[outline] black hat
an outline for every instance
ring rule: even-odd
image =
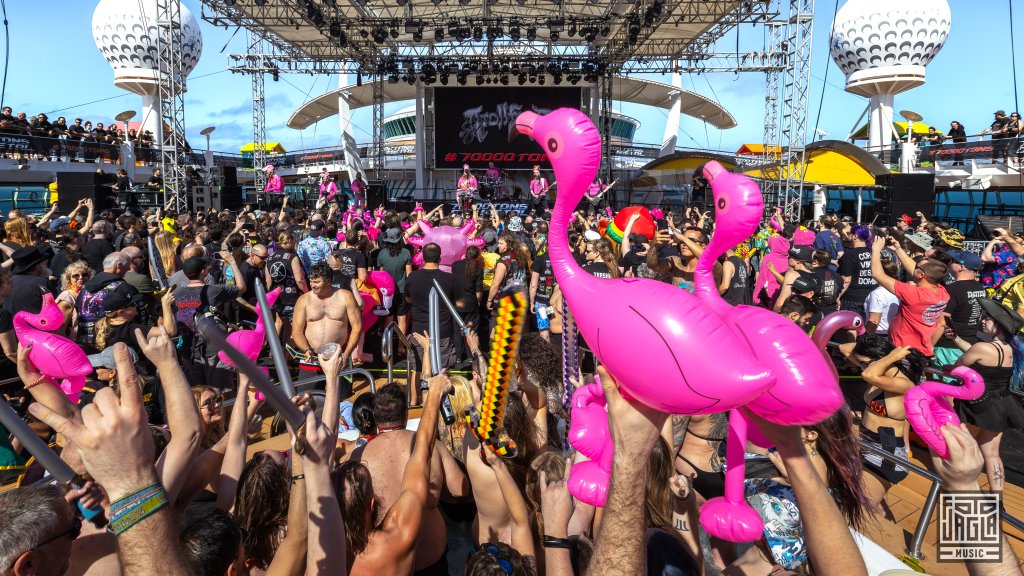
[[[985,314],[991,317],[1006,333],[1011,338],[1015,336],[1024,326],[1024,318],[1015,311],[996,301],[988,298],[981,298],[979,302]]]
[[[47,256],[35,246],[30,246],[17,249],[12,253],[11,257],[14,262],[12,270],[12,274],[22,274],[31,270],[38,264],[48,262]]]
[[[182,269],[186,277],[191,280],[197,279],[202,272],[207,266],[208,262],[206,258],[201,256],[194,256],[187,259],[183,264]]]
[[[793,293],[800,294],[817,290],[818,286],[816,279],[812,276],[801,275],[796,278],[791,285]]]
[[[813,261],[813,250],[811,247],[802,245],[792,246],[788,252],[789,257],[805,263],[809,263]]]

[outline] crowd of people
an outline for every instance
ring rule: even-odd
[[[13,113],[11,106],[3,106],[0,110],[0,134],[24,135],[42,139],[51,139],[57,142],[38,141],[35,150],[11,149],[2,151],[3,157],[21,159],[55,160],[63,156],[68,156],[71,161],[92,161],[98,159],[105,159],[115,163],[118,161],[120,145],[130,141],[141,157],[148,157],[145,151],[154,148],[155,136],[151,130],[125,129],[116,122],[105,123],[75,118],[70,122],[63,115],[50,122],[48,114],[42,113],[28,117],[25,112]],[[75,143],[108,145],[110,150],[100,154],[85,149],[82,153],[68,154]]]
[[[668,416],[627,398],[581,340],[578,366],[562,364],[576,332],[548,253],[550,212],[502,213],[475,201],[466,213],[353,207],[343,213],[333,201],[316,210],[291,209],[286,200],[279,211],[99,213],[88,200],[61,216],[56,205],[43,216],[9,213],[0,244],[0,341],[4,354],[0,375],[14,377],[3,396],[84,480],[70,489],[49,483],[17,437],[0,434],[0,473],[19,487],[0,494],[0,569],[5,574],[340,574],[601,575],[648,574],[868,574],[852,533],[887,513],[885,495],[908,471],[861,449],[858,441],[906,458],[909,432],[902,397],[932,369],[969,365],[986,378],[983,397],[955,404],[964,426],[942,428],[951,456],[930,462],[949,490],[976,490],[983,469],[991,491],[1001,491],[1007,480],[999,449],[1002,433],[1024,425],[1024,238],[999,229],[981,255],[964,252],[962,232],[919,213],[880,229],[833,215],[798,224],[777,210],[756,233],[713,265],[718,290],[731,305],[762,305],[810,331],[830,312],[848,309],[864,316],[866,334],[838,334],[831,355],[839,370],[861,376],[864,385],[844,384],[849,404],[815,426],[787,427],[755,419],[775,448],[748,447],[746,497],[765,522],[764,536],[749,547],[707,537],[696,519],[703,501],[723,495],[727,414]],[[619,245],[601,233],[601,212],[577,211],[567,236],[574,256],[586,272],[601,278],[645,278],[693,291],[696,266],[714,232],[714,213],[698,206],[653,213],[654,235],[637,234],[639,214],[630,217]],[[247,449],[269,434],[260,417],[272,415],[246,377],[224,362],[197,323],[213,321],[226,331],[253,328],[257,320],[257,283],[272,293],[275,328],[295,362],[324,372],[323,394],[293,398],[306,417],[285,451]],[[482,444],[461,416],[481,403],[498,300],[521,285],[531,308],[502,422],[518,450],[503,458]],[[605,393],[614,452],[606,506],[598,510],[569,495],[570,468],[585,458],[566,447],[572,417],[565,389],[590,383],[596,373]],[[93,369],[76,405],[35,366],[15,335],[13,315],[40,313],[46,293],[54,297],[65,319],[56,331],[86,351]],[[408,366],[423,383],[413,391],[393,383],[343,399],[341,370],[377,360],[363,328],[363,307],[372,306],[411,338]],[[440,244],[409,241],[440,225],[460,229],[470,221],[474,241],[448,270]],[[1001,564],[968,564],[970,574],[1020,574],[1006,540]],[[439,325],[430,333],[430,289],[441,289],[467,328],[442,305]],[[374,270],[388,273],[397,288],[390,303],[368,283]],[[110,530],[83,521],[74,505],[104,509]],[[451,425],[439,422],[439,409],[447,396],[458,419]],[[432,341],[443,371],[431,377]],[[422,417],[410,428],[410,409],[420,404]]]

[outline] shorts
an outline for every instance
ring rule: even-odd
[[[893,427],[880,427],[876,433],[862,427],[860,431],[861,438],[864,443],[873,447],[907,460],[908,454],[903,436],[896,438]],[[893,463],[870,451],[864,450],[863,455],[866,468],[887,481],[894,484],[898,483],[908,476],[909,470]]]
[[[550,315],[551,311],[548,303],[538,302],[535,305],[535,311],[537,326],[538,330],[548,330],[550,327]]]
[[[450,369],[457,363],[456,355],[456,351],[452,337],[444,337],[440,339],[441,369]],[[423,367],[423,355],[424,351],[420,348],[417,341],[414,338],[412,343],[415,356],[416,366]]]

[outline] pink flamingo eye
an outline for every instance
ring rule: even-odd
[[[727,200],[724,198],[720,198],[717,202],[717,209],[719,210],[723,210],[726,208],[727,204]]]
[[[859,317],[857,317],[854,321],[854,326],[857,327],[861,326],[863,324],[863,320]]]

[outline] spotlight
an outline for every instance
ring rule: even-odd
[[[520,5],[525,5],[527,1],[528,0],[517,0],[517,3]]]
[[[390,28],[390,36],[392,39],[396,39],[399,37],[399,33],[398,29],[394,28]]]
[[[418,29],[422,28],[422,24],[414,20],[409,19],[404,22],[404,32],[408,34],[414,33]]]
[[[384,28],[380,27],[373,28],[372,36],[375,43],[380,44],[384,43],[387,38],[387,32]]]
[[[522,85],[526,83],[527,79],[526,75],[520,74],[518,77],[518,81],[519,85]]]
[[[576,36],[578,31],[575,21],[572,21],[568,29],[567,33],[570,38]]]
[[[348,43],[348,38],[344,31],[341,31],[341,32],[338,39],[338,43],[340,48],[344,48],[347,47]]]
[[[341,27],[340,23],[336,20],[332,20],[329,26],[329,32],[330,36],[335,37],[339,37],[341,34]]]
[[[500,78],[500,83],[503,85],[507,86],[509,83],[509,77],[506,75],[502,75]]]
[[[423,30],[421,29],[417,29],[414,33],[413,31],[412,37],[414,42],[421,42],[423,39]]]
[[[359,31],[360,36],[365,39],[369,36],[369,32],[365,29],[362,29],[360,30]]]
[[[432,2],[435,6],[439,5],[442,1],[443,0],[432,0]]]
[[[589,28],[584,37],[587,43],[594,43],[596,40],[597,31],[593,28]]]
[[[559,41],[560,36],[559,32],[555,30],[551,30],[550,33],[550,41],[554,43]]]
[[[509,35],[512,41],[516,42],[520,41],[521,37],[521,33],[520,29],[518,25],[512,25],[509,30]]]
[[[484,79],[483,75],[479,74],[476,77],[476,85],[482,85],[484,81]]]
[[[336,6],[336,0],[323,0],[324,5],[333,8],[337,7]]]
[[[459,0],[460,4],[463,5],[467,5],[472,1],[470,0]]]
[[[403,7],[407,5],[408,4],[408,0],[396,0],[398,6]]]
[[[474,41],[481,41],[483,37],[483,28],[480,26],[475,26],[472,31],[472,36]]]
[[[266,4],[266,0],[254,0],[254,3],[258,6],[262,6]]]
[[[607,37],[609,36],[611,31],[609,25],[608,27],[607,25],[602,27],[600,32],[603,37]]]
[[[503,29],[499,26],[490,26],[487,30],[488,39],[492,41],[499,38],[503,35]]]
[[[447,86],[449,82],[449,76],[446,72],[440,76],[440,82],[442,85]]]
[[[531,25],[527,29],[527,40],[532,41],[536,40],[537,31],[536,27]]]
[[[538,84],[540,85],[544,85],[545,83],[545,75],[540,75],[538,78]]]

